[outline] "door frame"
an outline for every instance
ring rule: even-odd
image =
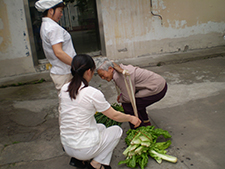
[[[102,7],[101,0],[96,0],[97,13],[98,21],[99,32],[100,40],[101,48],[101,52],[102,56],[106,56],[106,52],[105,39],[104,31],[103,22],[102,11]]]
[[[30,9],[28,0],[23,0],[25,13],[26,20],[28,31],[30,45],[31,49],[30,48],[31,52],[34,66],[36,66],[40,63],[38,63],[38,59],[35,45],[33,31],[31,18],[30,13]]]
[[[28,30],[29,38],[30,45],[33,62],[33,65],[36,66],[39,64],[37,54],[36,48],[34,40],[33,30],[31,18],[30,11],[30,5],[28,1],[29,0],[23,0],[25,13],[26,21]],[[106,56],[105,38],[104,33],[104,29],[103,24],[101,0],[96,0],[97,15],[98,21],[99,33],[101,49],[101,54],[102,56]]]

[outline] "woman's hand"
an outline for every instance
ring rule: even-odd
[[[130,75],[128,71],[124,69],[122,73],[124,75],[129,76]]]
[[[111,119],[112,119],[118,122],[129,122],[133,124],[135,126],[133,127],[138,127],[141,123],[141,121],[138,117],[134,116],[119,112],[120,111],[117,111],[110,106],[110,108],[105,111],[101,112],[105,115]]]
[[[141,121],[138,117],[134,116],[131,116],[131,120],[129,122],[133,124],[135,129],[137,127],[141,124]]]

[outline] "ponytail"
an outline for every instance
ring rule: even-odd
[[[67,93],[68,91],[71,99],[76,99],[77,94],[78,96],[78,91],[80,87],[82,82],[84,83],[84,88],[88,86],[88,82],[83,77],[85,71],[91,69],[93,72],[95,69],[95,64],[93,60],[89,55],[83,54],[77,54],[73,59],[71,65],[71,72],[73,77],[68,87]]]

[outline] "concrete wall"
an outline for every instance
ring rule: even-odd
[[[161,15],[162,19],[158,16],[152,16],[150,5],[151,0],[97,0],[97,4],[101,39],[102,53],[112,59],[130,58],[155,54],[164,54],[170,52],[182,52],[194,49],[207,48],[218,46],[225,45],[225,41],[223,37],[225,34],[225,12],[224,8],[225,4],[225,0],[188,0],[184,1],[178,0],[152,0],[152,13]],[[28,0],[0,0],[0,78],[35,72],[34,63],[38,64],[33,39],[31,35],[32,31],[30,20],[28,16],[29,10],[28,4]]]
[[[224,8],[225,4],[225,0],[188,0],[184,1],[178,0],[152,0],[152,13],[161,15],[162,19],[158,16],[151,15],[150,0],[101,0],[99,6],[101,5],[101,20],[103,27],[106,56],[112,59],[128,58],[148,55],[151,54],[158,54],[170,52],[181,52],[193,49],[207,48],[216,46],[225,45],[225,41],[223,37],[225,33],[225,12]]]
[[[29,38],[25,13],[23,0],[0,0],[0,77],[3,77],[35,72],[33,62],[32,55]]]

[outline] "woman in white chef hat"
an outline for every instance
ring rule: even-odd
[[[70,34],[63,28],[58,24],[59,20],[63,15],[63,9],[65,6],[63,0],[38,0],[35,4],[36,9],[43,14],[41,27],[40,32],[40,37],[41,35],[43,49],[46,57],[52,66],[50,71],[50,75],[52,79],[59,94],[61,87],[72,79],[71,70],[70,72],[71,67],[71,63],[73,58],[76,54],[72,41]],[[72,157],[70,163],[72,165],[78,167],[85,167],[83,162]],[[59,106],[59,112],[61,111]]]
[[[60,19],[63,15],[63,9],[65,6],[63,0],[38,0],[35,4],[35,6],[38,11],[43,13],[42,22],[40,32],[40,37],[41,35],[43,49],[46,57],[52,66],[51,70],[50,71],[50,75],[53,81],[58,92],[58,94],[60,90],[63,85],[71,80],[72,77],[70,69],[71,69],[71,65],[72,59],[76,54],[70,34],[62,27],[58,24],[58,23]]]

